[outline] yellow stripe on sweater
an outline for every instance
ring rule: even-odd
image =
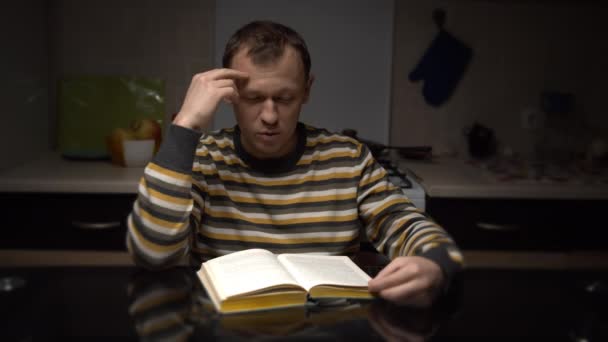
[[[413,255],[416,251],[420,245],[427,243],[433,243],[450,242],[449,239],[445,238],[446,237],[438,233],[434,233],[429,235],[422,238],[417,241],[415,241],[408,251],[407,255]]]
[[[352,138],[344,136],[333,135],[317,138],[312,139],[306,142],[306,146],[309,147],[315,147],[320,144],[326,144],[334,142],[349,142],[355,144],[356,142],[357,141]]]
[[[360,187],[363,187],[369,184],[376,182],[380,179],[384,177],[386,175],[386,171],[382,171],[373,176],[363,178],[360,183]]]
[[[168,177],[178,179],[184,181],[189,181],[191,177],[189,174],[185,174],[176,172],[162,167],[152,162],[150,162],[147,166],[147,167]]]
[[[348,222],[357,219],[357,213],[343,216],[326,216],[316,217],[298,218],[281,220],[261,218],[252,218],[239,214],[228,212],[216,212],[205,208],[205,214],[214,218],[228,218],[234,220],[240,220],[255,224],[284,225],[307,223],[334,222]]]
[[[297,165],[305,165],[309,164],[314,161],[324,161],[336,158],[347,157],[355,158],[359,156],[359,152],[347,151],[343,151],[339,152],[335,152],[330,154],[322,155],[314,155],[303,157],[298,161]]]
[[[365,213],[366,217],[370,215],[374,217],[378,216],[377,215],[388,207],[397,204],[405,204],[409,203],[405,199],[401,198],[396,198],[392,200],[391,200],[379,207],[374,209],[371,213]]]
[[[208,192],[210,196],[226,196],[236,203],[252,203],[264,205],[288,205],[302,203],[309,203],[329,201],[347,200],[356,198],[356,193],[336,195],[330,195],[310,197],[304,197],[288,199],[266,199],[263,197],[256,197],[230,196],[227,191],[220,189],[212,190]]]
[[[357,170],[352,172],[330,173],[323,175],[315,175],[285,180],[262,180],[245,176],[228,176],[230,175],[220,176],[224,182],[230,181],[243,184],[251,184],[263,186],[272,186],[293,185],[316,181],[316,182],[335,179],[350,179],[356,177],[358,174]],[[201,172],[206,176],[217,175],[217,172]]]
[[[180,229],[185,228],[183,227],[189,223],[187,221],[183,222],[173,222],[164,220],[160,218],[154,216],[141,207],[139,209],[139,216],[146,219],[151,222],[168,229]]]
[[[147,187],[145,179],[142,177],[140,181],[140,185],[144,187],[146,187],[146,191],[148,192],[149,196],[158,199],[175,204],[180,205],[188,205],[191,203],[192,199],[176,197],[164,194],[158,191],[151,188]]]
[[[144,238],[132,222],[129,221],[130,232],[135,235],[135,237],[138,241],[138,242],[142,244],[145,250],[150,250],[157,253],[171,253],[180,250],[184,244],[188,241],[187,239],[171,245],[162,245],[156,244]]]
[[[228,241],[237,241],[261,243],[286,244],[294,244],[317,243],[347,242],[353,240],[353,236],[329,237],[317,237],[301,238],[281,239],[268,237],[252,236],[235,235],[214,233],[202,230],[200,234],[213,239]]]

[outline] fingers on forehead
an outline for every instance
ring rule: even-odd
[[[225,69],[219,69],[218,72],[219,73],[218,77],[222,77],[229,78],[237,80],[243,80],[248,78],[249,77],[248,73],[233,69],[223,68]]]

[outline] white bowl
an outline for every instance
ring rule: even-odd
[[[127,167],[137,167],[146,166],[153,156],[155,144],[155,140],[151,139],[145,140],[127,140],[123,141],[123,147],[124,157],[125,163]]]

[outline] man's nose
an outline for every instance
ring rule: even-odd
[[[271,99],[268,99],[264,102],[260,116],[263,122],[268,125],[275,125],[278,121],[278,115],[276,103]]]

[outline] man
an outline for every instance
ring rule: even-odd
[[[359,248],[359,234],[362,225],[370,242],[392,260],[369,284],[370,290],[393,302],[418,305],[429,305],[455,272],[461,268],[462,256],[445,231],[429,219],[389,182],[385,170],[374,160],[366,146],[351,138],[299,123],[300,109],[308,100],[313,82],[310,57],[304,40],[291,28],[272,22],[253,22],[238,30],[226,45],[222,68],[194,75],[181,109],[170,127],[162,147],[146,168],[139,187],[139,195],[128,221],[128,247],[137,262],[152,267],[166,267],[176,262],[187,252],[199,263],[213,257],[248,248],[263,248],[278,253],[354,254]],[[221,100],[232,104],[238,125],[233,128],[206,133]]]

